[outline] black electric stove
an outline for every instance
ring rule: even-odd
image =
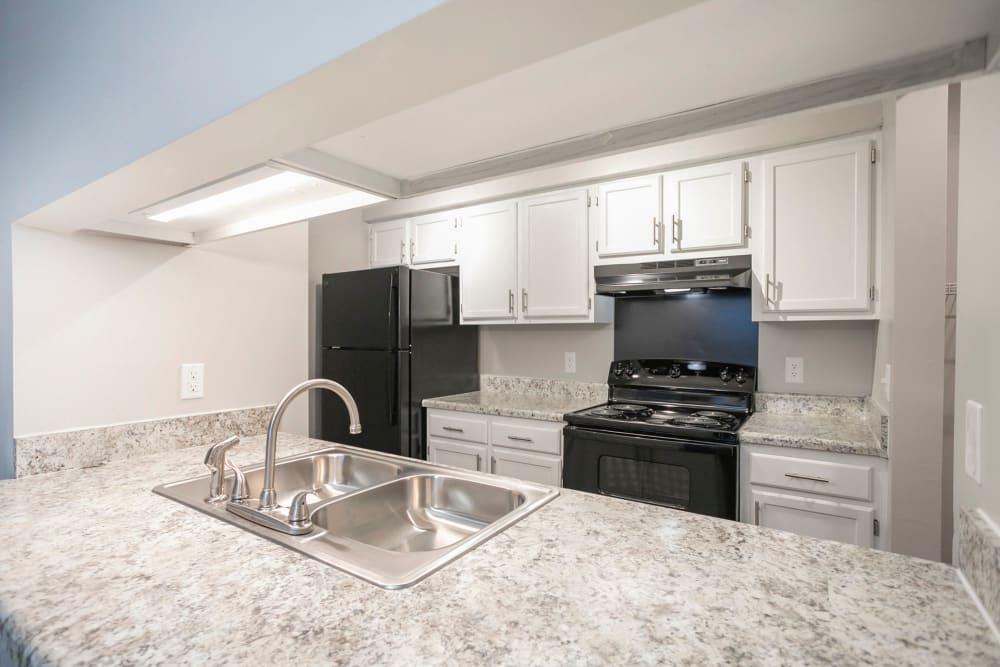
[[[752,412],[757,373],[754,367],[696,360],[643,359],[613,361],[608,375],[609,402],[572,413],[564,416],[568,424],[564,431],[564,486],[733,519],[738,515],[738,429]]]

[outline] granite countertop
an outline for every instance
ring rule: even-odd
[[[0,664],[9,655],[17,665],[72,664],[512,664],[927,664],[980,665],[1000,663],[1000,647],[951,566],[648,505],[570,491],[411,589],[386,591],[150,492],[154,485],[204,473],[202,447],[143,456],[95,468],[49,473],[1,483],[3,566],[0,570]],[[325,446],[322,442],[282,434],[278,454],[287,455]],[[262,459],[262,438],[247,438],[234,454],[244,464]]]
[[[423,400],[422,405],[427,408],[459,411],[500,416],[516,417],[559,422],[563,421],[563,414],[573,412],[605,401],[585,397],[561,396],[543,396],[501,391],[478,391]]]
[[[866,422],[848,417],[831,417],[819,415],[795,415],[757,412],[746,421],[739,433],[741,443],[790,447],[887,458],[886,449],[882,447]]]

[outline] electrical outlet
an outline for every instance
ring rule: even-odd
[[[785,383],[804,383],[804,359],[800,357],[786,357],[785,378]]]
[[[567,373],[576,373],[576,357],[575,352],[565,352],[564,359],[564,371]]]
[[[965,423],[965,471],[968,476],[975,480],[977,484],[981,484],[981,441],[982,419],[982,404],[969,400],[966,402]]]
[[[204,397],[204,390],[205,368],[203,363],[187,363],[181,365],[181,376],[180,399],[194,399]]]

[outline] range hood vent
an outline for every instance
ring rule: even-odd
[[[596,293],[614,296],[661,296],[665,294],[689,292],[701,292],[734,289],[749,289],[751,284],[751,258],[748,254],[708,258],[595,266]]]

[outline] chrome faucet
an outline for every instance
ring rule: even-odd
[[[228,438],[210,447],[206,454],[204,463],[211,470],[209,494],[205,501],[213,503],[229,500],[231,496],[225,492],[225,473],[227,466],[234,471],[234,485],[232,498],[236,500],[241,493],[245,497],[246,480],[242,472],[227,456],[228,450],[240,443],[240,437],[233,435]]]
[[[265,449],[265,469],[263,487],[260,496],[258,510],[263,511],[273,510],[277,505],[277,495],[274,486],[274,478],[276,451],[279,425],[285,411],[290,403],[299,395],[313,389],[325,389],[334,393],[345,403],[350,419],[349,433],[360,434],[362,430],[357,405],[349,391],[339,383],[326,379],[312,379],[304,382],[291,389],[279,402],[268,424]]]

